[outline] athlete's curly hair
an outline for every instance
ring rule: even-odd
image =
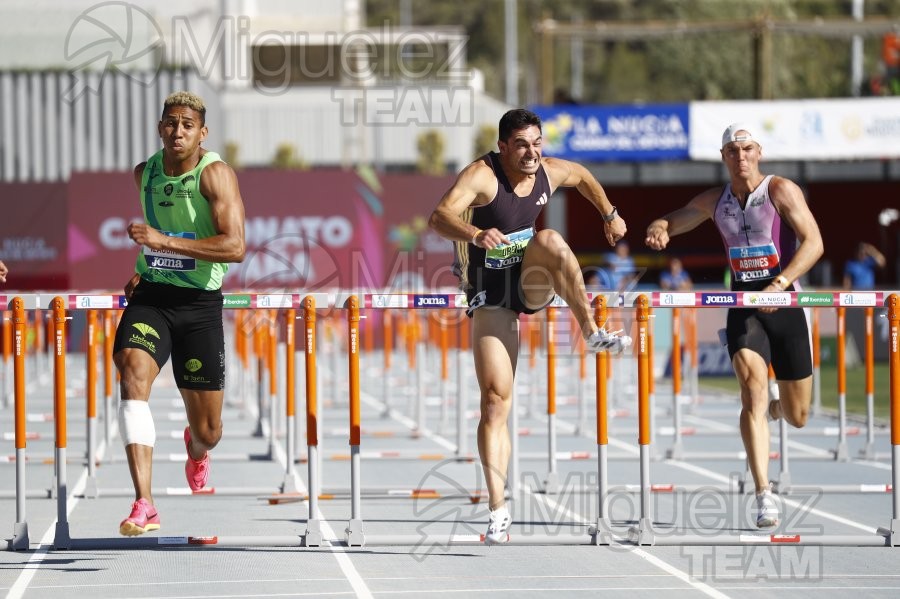
[[[173,106],[183,106],[197,111],[200,115],[201,126],[205,124],[205,120],[206,108],[203,99],[198,95],[191,92],[183,91],[179,91],[171,94],[164,100],[162,115],[164,116],[167,110]]]

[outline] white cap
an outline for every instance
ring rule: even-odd
[[[755,142],[760,145],[758,140],[753,134],[749,125],[740,122],[738,123],[734,123],[727,127],[722,136],[722,147],[724,148],[728,143],[735,142]],[[738,135],[737,133],[742,130],[745,133]]]

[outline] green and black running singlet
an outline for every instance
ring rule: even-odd
[[[200,191],[200,179],[203,169],[210,164],[222,160],[217,153],[207,151],[194,169],[175,177],[166,176],[163,169],[161,149],[147,161],[142,174],[141,187],[142,206],[145,219],[149,225],[167,235],[195,239],[203,239],[217,234],[208,203]],[[219,290],[229,265],[197,259],[166,250],[152,250],[145,246],[136,263],[136,272],[140,274],[143,280],[182,287],[209,290]]]

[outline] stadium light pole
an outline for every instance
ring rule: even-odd
[[[863,77],[863,39],[858,33],[852,37],[851,44],[851,95],[858,98],[861,94],[861,89]],[[864,17],[864,0],[853,0],[852,7],[852,16],[855,21],[862,22]]]
[[[518,89],[518,35],[517,0],[505,0],[505,53],[506,74],[505,83],[505,98],[508,105],[517,106],[519,102]]]

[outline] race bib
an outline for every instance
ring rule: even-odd
[[[185,272],[194,271],[196,267],[196,259],[175,252],[164,250],[153,250],[146,246],[143,246],[143,253],[148,267],[163,270]],[[177,233],[162,231],[166,236],[177,237],[189,239],[196,239],[196,233],[192,232],[183,232]]]
[[[729,248],[729,257],[731,266],[737,281],[746,282],[772,278],[781,273],[781,267],[778,254],[773,243],[757,246],[733,247]]]
[[[509,244],[500,245],[492,249],[486,250],[485,259],[485,268],[500,269],[508,268],[523,261],[525,249],[534,234],[534,228],[529,228],[511,233],[505,235],[510,240]]]

